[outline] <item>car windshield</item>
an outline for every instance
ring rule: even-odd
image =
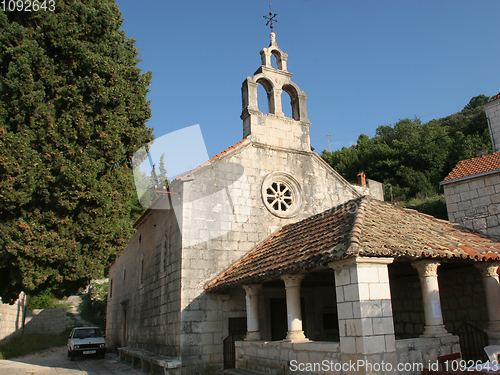
[[[100,329],[96,328],[86,328],[84,329],[78,329],[74,331],[73,336],[74,339],[80,339],[92,337],[102,337],[102,335]]]

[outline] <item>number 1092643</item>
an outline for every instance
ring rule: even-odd
[[[0,5],[3,11],[23,11],[27,12],[50,11],[55,11],[55,0],[45,0],[41,1],[37,0],[1,0]]]

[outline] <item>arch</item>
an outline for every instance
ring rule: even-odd
[[[284,85],[283,84],[282,90],[287,93],[290,97],[290,101],[292,114],[292,118],[295,120],[300,120],[299,101],[298,94],[300,91],[296,85],[291,82]]]
[[[274,86],[272,81],[265,77],[258,77],[260,78],[256,79],[256,83],[260,84],[264,88],[267,95],[268,113],[273,114],[275,113],[274,96]],[[259,111],[263,112],[260,108]]]
[[[271,53],[276,59],[277,64],[278,66],[278,70],[283,70],[283,58],[282,51],[281,51],[278,49],[273,49],[272,48]]]

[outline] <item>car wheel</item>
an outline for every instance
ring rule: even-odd
[[[100,355],[101,358],[105,358],[105,352],[102,352]]]
[[[73,351],[72,353],[71,351],[70,356],[71,361],[74,361],[75,357],[75,355]]]

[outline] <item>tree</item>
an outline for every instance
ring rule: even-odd
[[[137,67],[138,60],[134,40],[126,38],[124,32],[119,29],[122,23],[121,15],[113,0],[62,0],[55,2],[55,11],[43,10],[36,12],[0,12],[0,295],[4,302],[13,302],[22,290],[34,295],[50,288],[57,297],[74,293],[91,279],[101,276],[103,269],[126,245],[132,233],[129,202],[134,194],[131,161],[134,151],[152,139],[151,130],[144,125],[150,116],[149,103],[146,99],[151,73],[142,73]]]
[[[439,120],[432,120],[423,125],[419,118],[401,120],[390,126],[381,126],[377,128],[375,137],[371,138],[364,134],[360,135],[355,146],[330,153],[325,151],[322,156],[328,163],[349,181],[356,182],[357,173],[364,171],[368,177],[392,185],[396,200],[404,200],[421,195],[431,196],[439,192],[439,184],[459,161],[474,157],[477,151],[491,149],[488,128],[484,109],[481,105],[490,99],[483,94],[472,98],[462,111]]]

